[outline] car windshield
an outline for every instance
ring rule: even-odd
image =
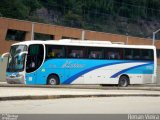
[[[7,70],[7,72],[19,72],[24,70],[25,56],[27,55],[24,54],[20,55],[20,53],[26,51],[27,50],[27,46],[23,45],[13,45],[15,46],[11,46],[10,55],[8,59]]]

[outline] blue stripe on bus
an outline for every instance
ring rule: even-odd
[[[112,63],[104,64],[96,66],[86,69],[85,70],[78,73],[72,76],[62,83],[63,84],[70,84],[71,83],[76,79],[82,75],[87,73],[93,70],[103,67],[112,65],[126,63],[124,62],[119,62],[115,63]]]
[[[141,67],[153,64],[153,62],[151,62],[146,64],[140,65],[139,65],[125,69],[118,72],[111,76],[110,78],[115,78],[121,74],[128,72],[127,71],[135,69]]]
[[[129,61],[127,62],[119,62],[104,64],[100,65],[89,68],[82,71],[72,76],[63,82],[61,83],[64,84],[70,84],[71,83],[76,79],[82,75],[87,73],[91,71],[99,68],[113,65],[125,63],[132,63],[136,61]],[[128,68],[128,70],[136,68],[134,67],[130,67],[132,68]],[[151,64],[151,63],[146,63],[148,64],[144,64],[146,65]],[[141,64],[139,67],[142,66]],[[118,71],[117,75],[119,73]],[[152,63],[153,64],[153,61]]]

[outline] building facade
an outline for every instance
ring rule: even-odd
[[[77,39],[92,40],[96,40],[116,42],[124,42],[125,44],[136,45],[152,45],[152,39],[141,38],[129,36],[115,34],[100,32],[85,30],[74,28],[59,26],[55,25],[38,23],[27,21],[18,20],[14,19],[0,17],[0,54],[2,54],[10,50],[10,45],[17,42],[30,40],[33,39],[37,40],[37,39],[41,40],[46,39],[50,40],[69,39]],[[157,49],[157,51],[160,52],[160,40],[156,40],[155,43],[155,45]],[[159,58],[160,54],[158,53],[158,63],[160,63],[160,59]],[[34,39],[33,36],[33,32],[34,34]]]

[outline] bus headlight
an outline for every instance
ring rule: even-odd
[[[22,77],[24,75],[18,74],[17,73],[16,77]]]

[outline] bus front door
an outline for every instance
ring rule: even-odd
[[[33,58],[35,58],[29,55],[27,55],[26,69],[26,84],[36,84],[37,74],[36,69],[37,71],[37,67],[36,62]]]

